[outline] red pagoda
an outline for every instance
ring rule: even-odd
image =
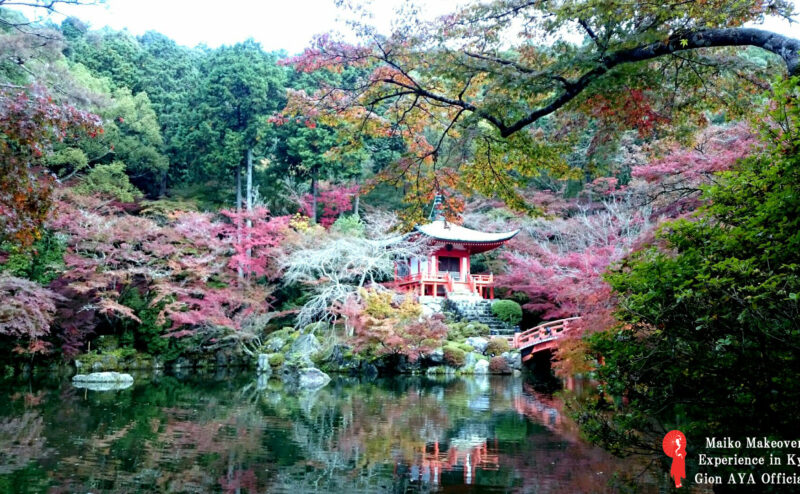
[[[520,230],[500,233],[488,233],[459,226],[442,219],[438,219],[430,223],[415,227],[415,233],[427,237],[428,241],[433,244],[436,250],[428,257],[410,259],[396,264],[395,272],[395,286],[402,290],[412,291],[420,296],[449,297],[453,295],[463,295],[494,299],[494,281],[493,274],[471,274],[470,255],[492,250],[501,246],[514,237]]]

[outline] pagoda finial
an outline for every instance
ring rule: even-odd
[[[442,194],[437,194],[434,199],[431,211],[429,215],[429,221],[445,220],[445,216],[443,212],[443,204],[444,198]]]

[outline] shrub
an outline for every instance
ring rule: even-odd
[[[284,354],[276,353],[269,356],[268,362],[271,367],[278,367],[282,365],[284,362],[285,358]]]
[[[501,355],[502,353],[510,351],[511,347],[506,338],[501,338],[497,337],[491,339],[488,344],[485,351],[485,355]]]
[[[466,353],[462,350],[456,346],[448,345],[443,348],[444,360],[448,366],[455,368],[459,368],[465,365],[466,359]]]
[[[463,341],[469,337],[476,337],[489,335],[490,329],[487,325],[479,323],[469,322],[464,321],[462,322],[454,322],[448,324],[448,339],[452,341]]]
[[[497,374],[507,374],[511,372],[511,370],[506,361],[503,357],[499,356],[495,356],[490,359],[489,366],[489,372]]]
[[[492,313],[501,320],[510,324],[515,325],[519,324],[522,318],[522,308],[517,302],[510,300],[498,300],[492,304]]]
[[[332,226],[332,230],[347,236],[362,238],[364,237],[365,227],[359,216],[354,214],[352,215],[344,215],[339,217]]]

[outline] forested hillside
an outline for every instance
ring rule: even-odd
[[[684,2],[611,6],[593,1],[546,3],[499,0],[475,4],[436,21],[405,19],[387,36],[364,24],[358,43],[323,34],[302,54],[268,53],[252,40],[217,48],[180,46],[162,34],[91,29],[77,18],[32,24],[0,0],[0,342],[6,374],[32,363],[67,362],[113,338],[121,349],[165,361],[201,357],[224,347],[256,355],[269,335],[286,326],[317,334],[331,348],[344,343],[367,359],[420,357],[462,326],[423,315],[413,301],[394,303],[380,284],[392,278],[395,260],[418,256],[424,248],[401,234],[427,219],[437,196],[448,220],[487,232],[522,230],[505,248],[474,256],[472,270],[496,275],[499,297],[521,304],[523,329],[548,320],[580,316],[581,335],[561,344],[556,365],[560,373],[590,373],[603,383],[590,401],[573,404],[586,436],[619,453],[652,449],[653,440],[677,425],[694,438],[728,432],[789,434],[798,397],[800,202],[798,198],[800,129],[800,40],[742,25],[773,15],[792,17],[791,2]]]

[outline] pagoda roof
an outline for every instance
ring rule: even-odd
[[[492,233],[475,230],[457,225],[453,223],[442,220],[437,220],[427,224],[415,226],[415,230],[420,233],[436,240],[444,242],[470,244],[500,244],[509,240],[519,233],[519,229],[513,231],[497,233]]]

